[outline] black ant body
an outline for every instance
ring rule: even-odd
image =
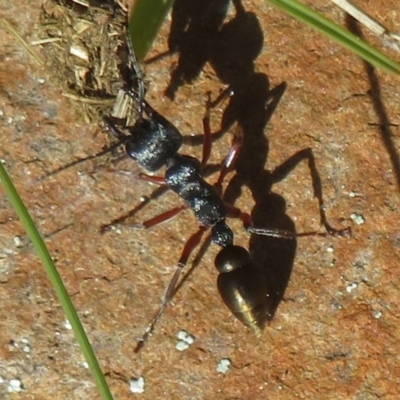
[[[190,255],[199,244],[205,231],[211,229],[210,240],[222,248],[215,258],[215,265],[219,273],[217,283],[219,292],[224,302],[234,315],[245,325],[256,330],[262,330],[270,317],[267,284],[264,274],[252,261],[249,252],[243,247],[234,244],[234,234],[225,221],[228,216],[241,219],[246,229],[251,233],[287,239],[293,239],[297,234],[282,231],[254,228],[249,214],[243,213],[234,206],[226,204],[222,198],[222,185],[225,177],[233,168],[242,144],[242,137],[239,133],[234,136],[231,148],[222,165],[218,180],[213,186],[207,183],[203,176],[203,169],[206,165],[210,156],[212,137],[210,126],[210,110],[230,94],[229,90],[222,93],[214,103],[208,99],[206,113],[203,120],[204,134],[203,155],[201,161],[193,157],[179,153],[183,139],[181,134],[174,125],[150,106],[144,99],[144,90],[139,78],[138,92],[125,87],[125,92],[138,103],[139,118],[132,127],[127,127],[129,134],[123,133],[114,123],[110,117],[104,117],[105,124],[110,132],[119,139],[120,143],[124,143],[127,155],[137,161],[139,165],[148,171],[153,172],[165,167],[164,177],[159,177],[141,174],[142,179],[163,185],[177,193],[184,200],[184,205],[176,207],[141,224],[142,228],[150,228],[173,217],[186,208],[192,210],[201,227],[187,240],[173,276],[165,293],[161,306],[147,327],[135,350],[140,351],[155,325],[176,291],[181,273]],[[129,35],[127,35],[131,63],[135,72],[140,71],[130,41]],[[117,219],[106,227],[122,220]],[[334,231],[340,235],[345,231]]]
[[[222,199],[222,183],[225,176],[232,168],[240,147],[240,138],[235,139],[230,151],[223,164],[219,179],[215,185],[211,185],[204,180],[202,170],[207,163],[210,152],[208,144],[211,139],[209,127],[209,110],[214,105],[209,102],[204,120],[205,132],[205,143],[202,162],[191,156],[183,155],[178,152],[182,143],[182,136],[172,123],[155,111],[146,101],[142,99],[142,109],[147,118],[141,117],[129,131],[129,137],[120,131],[109,117],[103,118],[109,129],[125,146],[127,154],[147,170],[154,172],[165,166],[165,176],[161,178],[141,174],[142,178],[165,186],[179,195],[184,200],[184,205],[168,211],[142,224],[143,228],[149,228],[167,220],[187,208],[191,209],[200,224],[199,230],[189,238],[183,250],[175,273],[168,287],[161,307],[149,325],[135,351],[139,351],[175,292],[181,272],[190,255],[199,243],[205,231],[211,229],[210,240],[222,248],[215,259],[215,265],[219,272],[218,281],[218,289],[225,303],[235,316],[245,325],[259,330],[263,329],[268,317],[268,296],[265,278],[259,269],[252,264],[248,251],[244,248],[233,244],[234,234],[225,221],[229,213],[240,218],[251,228],[248,215],[231,206],[227,206]],[[259,229],[257,233],[282,237],[292,237],[287,233]],[[137,96],[133,91],[126,89],[127,94],[138,100]]]

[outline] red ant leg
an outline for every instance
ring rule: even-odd
[[[180,205],[182,206],[175,207],[160,214],[148,220],[141,223],[136,224],[134,228],[139,228],[148,229],[155,226],[167,221],[173,218],[177,215],[183,210],[187,209],[187,205]],[[164,177],[154,176],[142,173],[138,176],[143,180],[160,185],[161,187],[166,185]]]
[[[203,133],[204,131],[203,140],[203,148],[202,161],[201,163],[203,167],[206,165],[209,159],[211,152],[212,142],[212,138],[210,122],[210,112],[211,108],[210,93],[208,93],[208,98],[206,104],[206,110],[205,115],[202,122],[203,124]]]
[[[210,91],[208,94],[208,98],[206,104],[206,110],[205,114],[203,118],[203,133],[204,131],[203,140],[203,150],[202,159],[201,163],[203,167],[205,167],[209,159],[211,153],[212,143],[212,136],[210,122],[210,110],[216,107],[223,102],[226,98],[230,97],[234,94],[231,88],[229,86],[218,96],[216,100],[212,102],[210,96]]]
[[[149,174],[140,173],[139,176],[139,178],[145,181],[156,184],[161,186],[165,186],[166,185],[164,177],[148,175]]]
[[[221,190],[222,190],[222,185],[225,178],[227,174],[233,170],[237,159],[240,153],[243,143],[243,134],[242,127],[238,126],[235,132],[232,142],[231,147],[228,153],[223,162],[219,176],[215,186]]]
[[[204,233],[207,228],[201,226],[198,231],[191,236],[187,241],[184,247],[177,265],[177,268],[168,286],[163,298],[162,303],[156,314],[154,316],[147,327],[143,335],[139,341],[134,351],[137,353],[142,349],[146,341],[153,331],[155,326],[155,325],[162,315],[165,309],[173,297],[175,293],[181,273],[183,269],[186,265],[187,261],[191,254],[194,250],[199,244]]]
[[[171,219],[187,208],[186,204],[181,206],[176,207],[169,210],[148,220],[141,223],[134,224],[134,227],[140,229],[148,229]],[[165,186],[165,178],[163,177],[153,176],[142,173],[139,175],[140,179],[163,186]],[[123,223],[125,221],[130,217],[131,217],[131,213],[128,214],[113,220],[111,223],[104,225],[99,230],[104,233],[112,226]]]
[[[188,208],[185,204],[181,206],[177,207],[171,209],[148,220],[141,223],[135,225],[135,228],[139,228],[148,229],[167,221],[173,218],[177,215],[182,211]]]

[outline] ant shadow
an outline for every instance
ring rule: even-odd
[[[224,199],[228,204],[233,204],[241,195],[244,185],[250,189],[255,203],[251,213],[251,218],[255,228],[267,228],[273,230],[293,233],[295,237],[289,238],[272,237],[255,234],[250,235],[249,250],[253,263],[263,270],[267,282],[268,304],[267,321],[272,320],[278,307],[284,296],[292,272],[297,245],[296,235],[300,236],[325,235],[321,233],[313,232],[297,233],[294,223],[286,213],[286,203],[283,197],[272,192],[273,185],[284,180],[303,160],[308,162],[314,195],[318,199],[320,220],[328,233],[342,236],[350,233],[348,229],[337,231],[328,223],[324,210],[321,181],[311,148],[306,148],[297,152],[278,166],[272,171],[266,170],[255,162],[248,161],[247,167],[251,167],[253,174],[249,174],[238,169],[225,190]],[[246,153],[241,153],[238,158],[246,157]]]
[[[225,203],[234,205],[241,194],[243,186],[248,186],[255,202],[251,214],[253,226],[294,233],[292,239],[263,236],[255,234],[250,235],[249,249],[253,262],[266,276],[269,300],[267,320],[272,320],[278,307],[284,296],[293,268],[297,245],[295,224],[286,213],[285,199],[271,191],[274,184],[283,180],[303,159],[308,161],[315,196],[318,200],[321,223],[330,234],[339,233],[329,225],[324,212],[321,181],[316,167],[312,150],[308,148],[299,151],[272,171],[264,170],[269,150],[269,146],[265,131],[267,125],[286,89],[285,81],[271,89],[267,75],[256,72],[254,62],[263,48],[263,33],[256,15],[245,10],[240,0],[231,0],[235,10],[235,16],[224,23],[230,2],[226,0],[201,0],[189,2],[182,0],[176,0],[174,4],[169,42],[169,53],[179,51],[179,62],[164,93],[172,100],[181,85],[192,82],[200,73],[206,62],[210,63],[219,79],[234,93],[223,113],[219,131],[213,133],[213,140],[217,140],[223,135],[236,123],[243,136],[242,147],[235,164],[235,175],[228,184],[223,196]],[[197,266],[209,243],[204,243],[183,281],[187,279]],[[203,134],[186,139],[194,146],[203,143]]]
[[[172,100],[181,85],[192,82],[200,73],[206,62],[210,63],[219,79],[233,91],[228,104],[223,113],[219,131],[213,133],[213,140],[217,140],[223,135],[236,123],[243,134],[243,144],[235,165],[235,175],[228,185],[224,195],[225,202],[233,205],[240,196],[242,187],[248,186],[256,203],[251,214],[254,226],[265,227],[295,233],[295,224],[285,213],[285,202],[283,198],[271,192],[272,184],[282,179],[282,172],[279,168],[272,173],[264,170],[267,159],[269,147],[264,131],[286,88],[285,82],[271,89],[267,75],[256,72],[254,62],[263,48],[263,32],[255,14],[245,10],[240,0],[232,0],[236,15],[227,22],[223,23],[228,11],[229,0],[209,1],[205,0],[189,2],[182,0],[176,0],[173,8],[169,47],[170,53],[179,51],[179,62],[164,93]],[[267,278],[269,295],[268,320],[272,319],[284,294],[292,272],[297,244],[297,240],[262,236],[251,234],[249,245],[253,263],[263,271]],[[201,248],[184,280],[190,276],[209,243],[205,243]],[[203,140],[203,134],[186,139],[191,145],[200,145]]]
[[[383,100],[381,87],[378,76],[374,67],[369,63],[364,61],[364,66],[369,83],[370,89],[367,93],[371,100],[373,107],[373,109],[378,119],[377,129],[378,129],[383,144],[388,154],[393,169],[397,184],[398,190],[400,190],[400,159],[393,136],[395,137],[392,127],[396,125],[391,122]],[[347,15],[346,20],[346,24],[349,30],[362,39],[363,35],[359,26],[355,19]]]
[[[165,93],[172,101],[179,87],[186,83],[191,83],[198,77],[206,63],[211,59],[215,48],[214,43],[219,34],[220,29],[227,14],[230,0],[175,0],[172,10],[172,20],[168,43],[169,51],[165,54],[170,54],[179,52],[179,59],[178,64],[171,75],[171,80],[165,92]]]

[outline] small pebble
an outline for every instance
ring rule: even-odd
[[[16,392],[21,392],[23,388],[22,387],[22,382],[18,379],[11,379],[8,384],[8,386],[7,390],[9,393]]]
[[[70,324],[69,320],[66,320],[64,323],[64,328],[68,330],[71,330],[72,328],[71,324]]]
[[[352,283],[346,286],[346,290],[349,294],[351,292],[358,287],[358,284],[356,283]]]
[[[133,393],[143,393],[145,384],[144,379],[143,377],[139,377],[138,379],[134,379],[130,381],[130,391]]]
[[[365,220],[363,216],[359,214],[353,213],[350,215],[350,219],[352,219],[357,225],[361,225],[365,223]]]
[[[222,358],[218,364],[217,369],[216,367],[217,372],[225,374],[229,369],[231,364],[231,360],[227,358]]]
[[[179,340],[176,345],[176,349],[179,351],[183,351],[189,348],[190,346],[194,341],[194,337],[183,330],[182,330],[178,332],[177,337]]]
[[[375,319],[380,319],[382,317],[383,313],[380,311],[375,311],[374,310],[373,315]]]

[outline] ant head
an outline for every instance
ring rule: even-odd
[[[182,136],[172,124],[165,125],[153,117],[148,119],[139,119],[130,130],[130,135],[125,144],[127,154],[138,162],[145,169],[152,172],[156,171],[167,164],[170,159],[176,155],[182,143]]]

